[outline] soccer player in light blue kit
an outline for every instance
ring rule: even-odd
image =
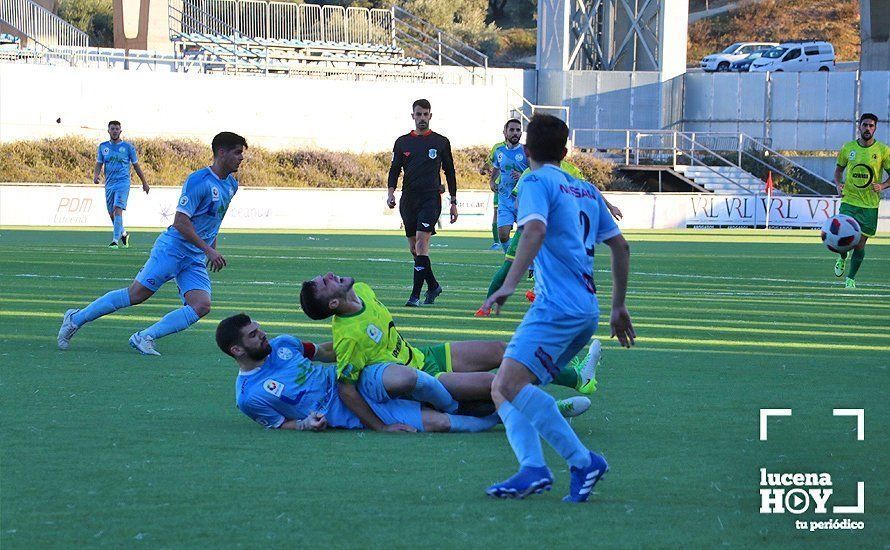
[[[613,281],[611,332],[625,348],[634,344],[635,333],[625,303],[629,263],[629,246],[611,216],[601,195],[588,183],[574,178],[557,166],[566,154],[568,128],[559,118],[536,114],[528,125],[526,149],[533,171],[524,176],[519,201],[518,222],[523,232],[514,262],[503,285],[485,301],[484,309],[496,306],[496,314],[512,293],[530,265],[535,262],[537,298],[518,327],[508,346],[492,387],[492,398],[505,425],[508,440],[520,464],[519,473],[486,489],[490,496],[501,498],[520,498],[552,488],[553,477],[544,460],[540,437],[544,438],[570,465],[571,477],[570,492],[563,500],[570,502],[585,502],[597,481],[609,470],[605,459],[587,449],[559,413],[553,398],[535,385],[551,383],[554,375],[587,343],[597,327],[599,312],[591,258],[596,243],[604,242],[611,248]]]
[[[513,224],[517,221],[516,202],[512,192],[521,174],[529,165],[523,146],[519,144],[522,134],[521,122],[516,119],[510,119],[505,123],[504,132],[505,142],[496,148],[492,153],[492,165],[500,176],[492,179],[492,188],[498,195],[498,237],[500,241],[502,250],[506,252],[510,238],[510,234]]]
[[[178,205],[173,224],[157,238],[149,259],[129,287],[112,291],[97,299],[83,309],[69,309],[64,315],[57,342],[60,349],[68,349],[72,337],[84,324],[121,309],[144,302],[169,280],[175,279],[184,303],[183,307],[169,313],[152,326],[130,336],[129,345],[144,355],[159,355],[154,346],[155,340],[187,328],[209,313],[211,305],[211,285],[207,267],[212,271],[219,271],[227,265],[225,257],[216,250],[217,234],[230,203],[239,186],[233,175],[240,167],[247,144],[243,137],[231,132],[220,132],[212,140],[213,164],[193,173],[186,179]]]
[[[331,342],[317,346],[288,335],[280,335],[270,341],[258,324],[242,313],[222,320],[216,329],[216,343],[222,351],[236,360],[240,371],[235,383],[235,398],[238,409],[265,428],[320,431],[328,427],[348,429],[364,429],[360,419],[342,401],[337,390],[336,356]],[[429,408],[416,401],[386,398],[360,387],[360,391],[373,411],[392,431],[465,432],[479,432],[493,427],[498,421],[493,416],[481,418],[442,413]]]
[[[111,140],[101,143],[98,147],[93,176],[94,184],[100,184],[100,174],[104,165],[105,177],[105,190],[107,210],[113,225],[113,239],[108,248],[129,248],[129,235],[123,227],[123,212],[126,208],[130,187],[130,163],[142,182],[142,190],[148,195],[150,188],[139,165],[136,151],[132,144],[121,140],[121,122],[113,120],[108,123],[108,133]]]

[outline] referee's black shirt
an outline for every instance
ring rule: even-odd
[[[388,187],[396,189],[400,172],[404,169],[403,194],[418,195],[429,193],[439,193],[441,185],[440,170],[444,170],[450,197],[456,197],[457,185],[453,158],[449,139],[428,129],[425,133],[419,134],[413,131],[396,139],[393,149],[393,155],[388,177]]]

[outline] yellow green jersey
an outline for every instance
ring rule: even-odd
[[[496,152],[498,148],[505,145],[504,140],[493,145],[487,157],[487,162],[493,169],[498,170],[494,166]],[[500,178],[499,172],[497,177],[494,182],[498,185]],[[497,195],[497,193],[494,194]]]
[[[573,177],[580,180],[584,180],[584,177],[579,168],[574,164],[566,160],[562,160],[560,163],[560,169],[566,172]],[[522,173],[516,185],[512,191],[512,196],[518,196],[521,181],[523,177],[531,171],[531,168],[527,168]]]
[[[353,287],[355,294],[363,303],[362,309],[354,314],[333,316],[332,327],[334,348],[337,358],[337,378],[354,382],[358,380],[361,370],[368,365],[385,362],[397,363],[420,369],[424,367],[424,353],[409,345],[397,330],[390,312],[378,299],[368,284],[356,282]]]
[[[878,208],[880,203],[880,194],[872,188],[872,183],[882,183],[884,171],[890,172],[890,147],[876,140],[868,147],[864,147],[859,144],[858,139],[844,144],[837,157],[837,166],[845,168],[844,177],[845,182],[841,202],[864,208]]]

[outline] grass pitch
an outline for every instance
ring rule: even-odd
[[[214,278],[214,310],[196,326],[158,342],[162,357],[140,357],[126,345],[129,335],[178,305],[174,285],[165,286],[150,302],[102,319],[80,330],[67,353],[54,344],[62,312],[129,283],[145,260],[157,232],[134,232],[132,249],[105,250],[109,232],[0,230],[0,428],[0,543],[5,548],[148,545],[153,547],[252,546],[283,544],[293,547],[592,547],[782,545],[881,546],[890,540],[886,390],[890,381],[890,238],[872,239],[855,291],[846,291],[832,273],[833,260],[812,232],[666,232],[631,234],[632,272],[628,304],[640,339],[635,349],[621,350],[602,324],[597,335],[604,340],[604,363],[591,410],[572,424],[585,442],[608,458],[613,468],[587,506],[563,504],[569,478],[564,463],[547,448],[556,479],[554,492],[519,502],[490,500],[483,488],[513,473],[516,464],[500,426],[490,433],[393,435],[355,432],[301,433],[264,431],[233,406],[235,364],[216,349],[212,336],[217,320],[241,310],[253,315],[271,335],[289,331],[307,340],[329,340],[329,325],[308,320],[298,308],[298,289],[302,279],[330,270],[369,282],[393,313],[402,333],[415,344],[462,339],[508,339],[528,306],[518,293],[500,318],[473,319],[501,255],[485,251],[489,240],[481,236],[438,236],[433,239],[432,263],[446,290],[434,308],[404,309],[411,269],[403,237],[395,234],[301,233],[223,233],[220,246],[230,266]],[[829,472],[834,484],[831,505],[854,505],[857,481],[865,481],[865,503],[865,531],[797,531],[794,520],[826,519],[835,515],[759,515],[759,468],[775,472]],[[609,305],[608,248],[598,248],[597,279],[605,320]],[[793,408],[794,416],[769,420],[769,441],[759,441],[759,408]],[[856,441],[855,419],[832,417],[832,408],[865,408],[865,441]]]

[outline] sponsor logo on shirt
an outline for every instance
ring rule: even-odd
[[[856,154],[856,152],[855,151],[851,151],[849,155],[849,159],[851,160],[855,160]]]
[[[383,334],[381,329],[373,324],[369,324],[366,330],[366,333],[369,338],[376,343],[379,344],[382,338]]]
[[[290,360],[293,357],[294,353],[291,349],[286,347],[278,348],[277,354],[278,358],[284,361]]]
[[[429,149],[428,151],[428,155],[430,159],[436,159],[437,157],[437,150],[435,149]]]
[[[179,205],[181,206],[185,206],[188,204],[189,200],[189,199],[186,195],[182,195],[179,201]]]
[[[110,153],[110,149],[108,147],[104,147],[102,150],[103,155],[107,155]]]
[[[264,382],[263,386],[266,391],[271,394],[277,397],[280,397],[285,387],[283,384],[272,379],[269,379]]]
[[[220,199],[220,192],[218,188],[212,185],[211,189],[212,201],[219,201]]]

